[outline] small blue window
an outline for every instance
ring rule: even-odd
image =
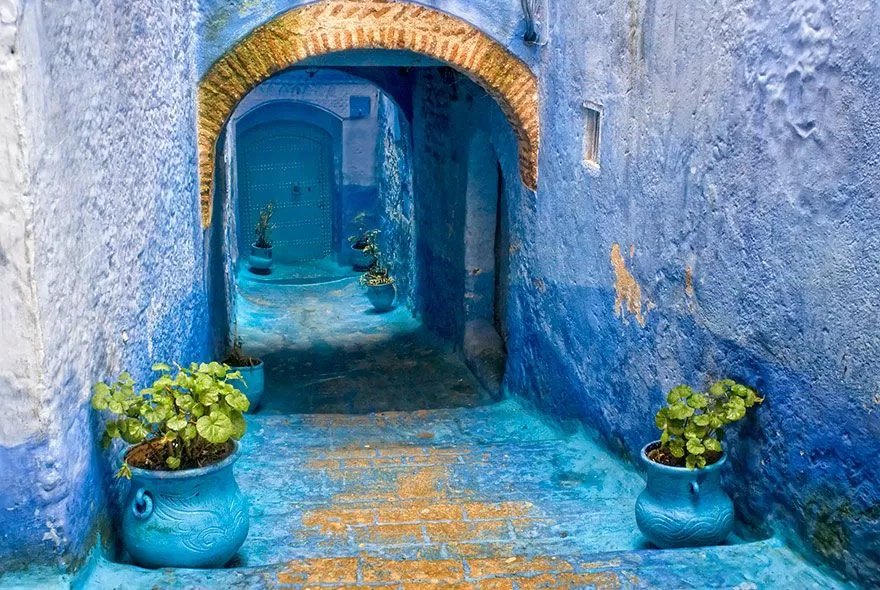
[[[371,105],[371,98],[368,96],[350,96],[350,113],[349,117],[352,119],[359,119],[366,118],[370,115]]]

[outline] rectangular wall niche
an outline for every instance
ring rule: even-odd
[[[601,105],[588,101],[583,104],[585,115],[583,149],[583,158],[584,164],[598,171],[600,163],[600,142],[601,136],[602,114],[603,109]]]

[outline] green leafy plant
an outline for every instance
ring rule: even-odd
[[[272,248],[271,232],[274,226],[271,223],[271,219],[274,213],[274,201],[270,201],[260,212],[258,220],[255,229],[256,240],[254,246],[261,248]]]
[[[244,352],[241,338],[237,335],[237,326],[235,326],[230,340],[228,350],[224,363],[232,367],[252,367],[259,364],[259,360],[249,355]]]
[[[368,238],[367,235],[369,233],[366,228],[367,212],[360,212],[352,219],[352,223],[356,226],[356,233],[347,239],[354,249],[362,250],[366,246]]]
[[[725,427],[744,418],[748,409],[763,401],[752,388],[727,379],[714,382],[706,393],[697,392],[687,385],[680,385],[671,389],[667,396],[667,406],[658,411],[655,418],[656,425],[661,430],[660,445],[649,453],[649,458],[660,463],[691,468],[701,468],[718,460],[723,452],[721,444]]]
[[[373,252],[378,250],[377,241],[378,236],[382,231],[377,230],[373,230],[363,231],[364,232],[349,237],[349,241],[354,249],[361,250],[368,254],[373,254]]]
[[[173,368],[166,364],[155,364],[152,369],[161,373],[150,387],[137,391],[129,373],[122,373],[115,382],[109,384],[102,382],[96,384],[91,402],[94,409],[108,411],[118,417],[106,423],[103,442],[106,448],[114,438],[138,446],[130,452],[116,476],[131,477],[129,462],[135,449],[140,449],[135,466],[150,469],[184,469],[200,467],[222,459],[231,451],[230,440],[238,440],[245,434],[246,426],[243,414],[249,407],[248,398],[228,381],[242,378],[240,373],[221,363],[211,362]]]
[[[393,284],[395,280],[390,275],[388,267],[383,263],[383,255],[378,243],[378,236],[381,230],[372,230],[363,235],[367,243],[363,249],[366,254],[373,256],[373,261],[367,269],[361,276],[359,280],[362,285],[372,287]]]

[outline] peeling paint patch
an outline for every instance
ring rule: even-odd
[[[631,313],[643,328],[646,324],[642,311],[642,299],[641,288],[627,268],[619,244],[613,243],[611,249],[610,260],[615,272],[615,288],[616,292],[615,307],[615,314],[620,317],[626,322],[624,308]],[[631,247],[631,255],[634,254],[634,247]]]

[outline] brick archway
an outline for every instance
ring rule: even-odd
[[[524,184],[533,190],[537,187],[539,137],[538,92],[537,79],[526,64],[474,26],[456,17],[419,5],[389,0],[324,0],[293,9],[258,27],[214,63],[201,80],[198,91],[199,108],[198,121],[200,193],[203,226],[208,227],[211,217],[213,172],[217,140],[224,125],[240,100],[253,88],[268,77],[309,57],[355,49],[409,50],[446,62],[483,87],[499,104],[511,123],[519,142],[520,173]]]

